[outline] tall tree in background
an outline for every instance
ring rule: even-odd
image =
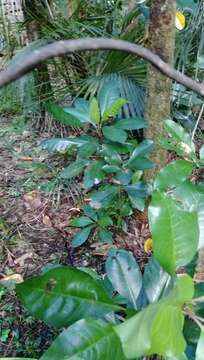
[[[148,77],[146,101],[146,117],[149,122],[149,127],[146,133],[146,138],[153,138],[155,142],[155,148],[151,158],[156,164],[156,168],[148,172],[147,175],[148,179],[152,178],[157,171],[164,166],[167,160],[167,152],[158,145],[158,141],[161,136],[166,136],[166,132],[164,130],[164,121],[170,114],[170,106],[172,87],[172,81],[161,73],[150,64],[148,67]],[[148,40],[150,49],[168,63],[172,65],[174,61],[175,39],[175,28],[176,6],[176,0],[152,0],[149,28],[149,36]]]

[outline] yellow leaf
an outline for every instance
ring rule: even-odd
[[[186,19],[185,15],[181,12],[177,11],[179,12],[176,12],[176,14],[175,25],[178,30],[183,30],[185,28],[186,24]]]
[[[149,238],[145,241],[144,246],[144,251],[147,253],[152,250],[153,240],[150,238]]]

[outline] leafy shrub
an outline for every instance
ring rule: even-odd
[[[78,269],[62,266],[54,269],[17,285],[17,293],[20,299],[33,316],[59,328],[64,327],[66,328],[57,338],[46,352],[42,355],[41,359],[69,359],[73,358],[110,360],[115,355],[117,359],[134,359],[145,355],[158,354],[163,356],[167,359],[179,359],[181,354],[185,360],[184,354],[186,343],[183,333],[184,318],[191,312],[193,318],[197,321],[196,309],[201,299],[194,299],[194,289],[193,280],[186,274],[176,276],[165,272],[155,258],[151,258],[146,266],[143,276],[135,259],[130,253],[124,250],[111,250],[106,261],[106,272],[108,277],[104,280],[95,274],[91,275]]]
[[[149,188],[141,180],[143,171],[155,165],[146,157],[153,148],[153,142],[150,140],[145,140],[139,144],[131,135],[131,131],[142,129],[147,126],[145,120],[141,118],[134,118],[124,119],[117,116],[126,101],[120,97],[118,100],[113,92],[108,91],[106,87],[101,89],[98,100],[94,98],[90,101],[83,99],[77,99],[72,107],[62,108],[54,104],[48,104],[49,110],[62,122],[69,125],[77,127],[87,126],[85,135],[78,136],[60,139],[55,138],[53,139],[44,140],[41,145],[43,149],[50,151],[58,151],[66,154],[66,157],[74,158],[76,159],[68,164],[58,176],[62,179],[67,180],[83,174],[83,187],[89,192],[90,206],[84,208],[84,214],[70,223],[71,226],[82,228],[74,237],[72,242],[73,248],[82,245],[89,237],[93,230],[97,230],[99,238],[102,242],[106,242],[110,243],[112,240],[112,235],[110,227],[114,225],[122,229],[126,229],[126,224],[125,219],[132,214],[134,208],[143,210],[145,205],[144,199],[149,193]]]
[[[105,266],[106,273],[105,278],[91,271],[62,266],[49,270],[41,275],[25,281],[17,286],[17,294],[19,298],[32,315],[50,325],[65,328],[46,352],[42,356],[40,360],[80,359],[108,360],[113,358],[122,359],[134,359],[155,354],[162,356],[167,360],[185,360],[189,357],[198,360],[202,359],[203,353],[204,321],[203,316],[204,302],[203,291],[203,283],[194,285],[193,279],[196,268],[196,259],[198,250],[203,246],[204,212],[204,184],[193,184],[189,179],[194,168],[202,165],[201,157],[197,157],[194,147],[184,130],[180,128],[175,129],[180,126],[168,121],[169,137],[168,142],[180,156],[182,148],[184,158],[173,161],[160,171],[153,184],[151,198],[148,208],[149,221],[153,242],[153,257],[149,259],[143,274],[132,254],[124,250],[111,249],[108,255]],[[89,231],[90,227],[95,227],[106,224],[102,228],[106,229],[112,222],[102,206],[101,219],[95,208],[87,204],[84,208],[85,216],[72,220],[72,226],[81,226],[83,230]],[[92,202],[104,200],[107,196],[114,196],[111,192],[104,197],[104,193],[95,199],[92,196]]]

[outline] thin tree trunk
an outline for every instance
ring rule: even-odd
[[[147,180],[151,180],[166,163],[167,161],[167,151],[161,148],[158,143],[160,138],[167,135],[164,128],[164,120],[168,118],[170,114],[170,106],[172,86],[172,81],[150,65],[148,67],[148,79],[146,99],[146,117],[149,122],[149,128],[147,129],[145,134],[147,138],[153,139],[155,143],[155,148],[150,158],[156,163],[156,167],[153,169],[148,171],[146,176]],[[176,0],[152,0],[149,29],[149,47],[153,52],[159,56],[165,61],[172,65],[174,60],[175,40],[175,27],[176,5]]]

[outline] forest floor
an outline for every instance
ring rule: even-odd
[[[46,326],[42,322],[34,320],[19,304],[14,291],[14,284],[20,282],[31,275],[40,273],[47,266],[51,264],[61,264],[80,267],[90,267],[103,273],[104,258],[109,249],[110,245],[99,243],[95,240],[76,250],[71,249],[70,240],[74,232],[68,227],[70,219],[79,214],[82,200],[81,183],[79,178],[77,182],[72,182],[65,185],[56,184],[55,179],[57,171],[63,167],[63,160],[58,156],[51,156],[41,150],[38,144],[50,134],[35,131],[29,126],[25,124],[22,117],[17,117],[14,122],[1,119],[0,137],[0,305],[0,356],[22,356],[38,358],[47,347],[56,335],[56,331]],[[136,212],[129,222],[128,232],[124,234],[114,234],[114,246],[120,247],[132,250],[142,268],[149,257],[144,250],[144,242],[149,236],[146,214]],[[1,287],[2,283],[7,287]]]

